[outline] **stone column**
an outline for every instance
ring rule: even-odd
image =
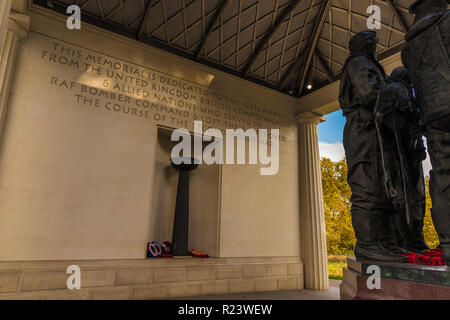
[[[14,69],[14,62],[18,45],[20,41],[28,37],[30,24],[30,18],[26,15],[13,10],[11,10],[8,15],[6,28],[0,32],[5,34],[3,41],[0,47],[2,50],[0,56],[0,135],[3,128],[3,125],[6,113],[7,100]]]
[[[173,230],[172,239],[172,252],[173,256],[188,256],[189,224],[189,172],[194,170],[198,167],[198,163],[195,159],[187,158],[178,158],[180,164],[171,163],[173,168],[179,171],[179,179],[177,189],[176,205],[175,209]]]
[[[2,52],[3,44],[4,44],[7,30],[9,15],[11,8],[11,1],[13,0],[2,0],[4,1],[0,1],[0,57]]]
[[[299,149],[300,209],[300,225],[301,255],[304,266],[304,281],[305,288],[310,289],[325,290],[329,288],[327,254],[323,201],[322,184],[320,165],[320,159],[317,129],[317,125],[321,122],[326,121],[324,116],[310,112],[305,112],[297,115],[298,125]]]

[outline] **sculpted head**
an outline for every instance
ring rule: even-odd
[[[368,56],[376,60],[377,58],[377,46],[378,40],[377,35],[375,31],[366,30],[357,33],[352,37],[349,43],[349,47],[350,51],[352,57],[361,56]]]
[[[411,87],[412,86],[412,82],[407,70],[405,67],[401,66],[394,69],[391,74],[391,78],[396,81],[399,82],[401,81]]]

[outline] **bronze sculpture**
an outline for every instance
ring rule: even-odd
[[[448,1],[442,0],[418,0],[410,6],[410,12],[416,15],[414,24],[405,36],[406,44],[402,51],[402,60],[412,80],[417,97],[418,105],[420,109],[420,124],[427,139],[428,149],[433,169],[430,173],[430,193],[432,201],[432,216],[446,263],[450,264],[450,93],[450,36],[449,32],[450,26],[450,12],[448,8]]]
[[[358,260],[367,260],[397,262],[405,261],[404,257],[388,250],[381,245],[380,238],[380,229],[382,222],[391,219],[388,215],[392,215],[394,210],[382,187],[383,183],[382,161],[377,140],[377,133],[375,125],[374,110],[385,82],[386,76],[383,68],[377,61],[377,34],[373,31],[362,31],[353,36],[349,43],[350,51],[350,56],[344,64],[340,87],[339,101],[346,120],[344,131],[344,146],[348,167],[348,182],[352,191],[351,202],[352,223],[357,240],[355,251],[355,255]]]
[[[386,194],[393,206],[395,211],[393,218],[383,224],[380,230],[380,239],[384,248],[396,253],[405,254],[409,251],[421,252],[429,248],[424,240],[423,231],[423,220],[425,216],[425,188],[422,161],[426,158],[426,154],[421,132],[419,128],[419,114],[409,77],[406,68],[398,66],[386,80],[374,111],[379,145],[382,159],[384,185]]]

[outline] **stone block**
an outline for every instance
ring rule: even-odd
[[[356,287],[354,287],[349,283],[345,281],[344,281],[340,284],[339,288],[340,298],[342,300],[352,300],[356,295]]]
[[[270,291],[277,291],[277,280],[275,279],[256,279],[255,282],[255,292]]]
[[[202,283],[200,286],[200,295],[209,295],[222,294],[226,294],[230,292],[229,286],[229,282],[227,281],[216,281],[212,282]]]
[[[131,295],[131,291],[132,289],[128,287],[110,287],[108,288],[99,288],[91,289],[91,298],[95,300],[119,300],[130,299]]]
[[[0,293],[0,300],[39,300],[40,298],[39,294],[38,294],[35,292],[26,292],[22,293]]]
[[[298,288],[298,278],[294,277],[286,277],[288,278],[284,278],[278,279],[278,290],[294,290]]]
[[[303,277],[298,277],[297,280],[297,288],[300,289],[304,289],[304,277],[302,276]]]
[[[112,286],[114,281],[114,271],[81,271],[81,288],[97,287],[101,287]],[[68,274],[67,277],[69,276]]]
[[[242,270],[242,274],[243,278],[255,278],[264,277],[265,275],[265,265],[261,265],[263,264],[259,265],[247,265],[243,266]]]
[[[288,264],[288,275],[302,275],[303,273],[303,265],[301,264]]]
[[[169,289],[170,295],[170,297],[183,297],[196,296],[200,295],[200,285],[198,284],[185,284],[181,285],[171,285]]]
[[[155,283],[174,282],[181,282],[186,280],[186,269],[182,268],[168,268],[164,269],[155,269],[154,274],[153,282]]]
[[[266,267],[266,275],[269,276],[283,276],[287,275],[287,265],[285,264],[268,264]]]
[[[66,281],[69,276],[64,270],[59,272],[24,272],[22,276],[23,276],[23,280],[21,290],[25,291],[34,290],[62,289],[66,289],[67,287]]]
[[[187,273],[187,280],[189,281],[202,280],[211,280],[215,278],[216,271],[214,267],[201,267],[199,268],[193,268],[188,270]]]
[[[120,270],[116,271],[115,282],[115,286],[129,285],[133,285],[146,284],[151,283],[153,274],[153,270],[143,269],[129,269],[125,270]]]
[[[15,292],[17,289],[19,278],[19,274],[15,272],[3,272],[5,273],[0,273],[0,293]]]
[[[254,292],[254,281],[252,280],[234,280],[230,281],[230,293],[237,293],[250,292]]]
[[[161,299],[168,298],[169,296],[169,287],[167,286],[153,286],[151,287],[150,287],[133,288],[133,298],[136,299],[142,300],[151,299]]]
[[[53,290],[45,291],[29,292],[32,294],[36,294],[41,300],[87,300],[89,297],[89,290],[87,289],[73,290],[65,289],[61,289],[63,290]]]
[[[219,266],[221,267],[217,267],[216,276],[217,279],[237,279],[241,278],[241,266]]]

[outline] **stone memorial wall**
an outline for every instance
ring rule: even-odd
[[[204,193],[213,192],[218,201],[217,224],[216,236],[217,248],[216,255],[222,257],[299,256],[298,147],[295,100],[239,79],[89,26],[79,32],[71,32],[61,27],[64,22],[39,13],[33,13],[30,37],[20,45],[14,75],[0,152],[0,205],[2,209],[2,220],[0,224],[0,261],[87,259],[143,259],[154,219],[154,182],[158,127],[193,129],[194,120],[203,121],[203,131],[209,128],[226,129],[280,129],[280,162],[278,174],[270,176],[260,176],[259,165],[221,165],[218,188],[205,188]],[[201,188],[201,182],[194,187]]]

